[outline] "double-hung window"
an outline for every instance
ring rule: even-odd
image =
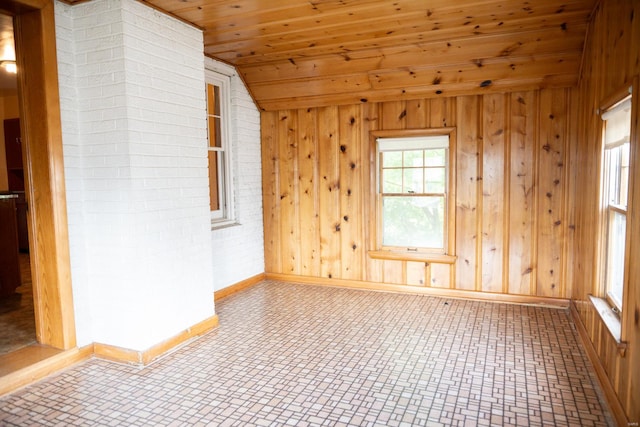
[[[211,221],[214,226],[223,225],[233,222],[233,200],[231,166],[231,151],[229,118],[230,104],[229,97],[230,77],[207,70],[205,74],[206,80],[207,115],[208,133],[208,159]]]
[[[623,307],[623,294],[624,286],[627,220],[628,209],[627,205],[628,197],[630,157],[631,103],[631,95],[624,99],[602,113],[601,117],[603,122],[603,150],[602,183],[601,181],[603,208],[603,253],[601,259],[603,270],[604,293],[607,299],[616,311],[621,311]]]
[[[395,250],[438,253],[443,254],[447,252],[449,156],[449,134],[419,137],[377,138],[378,166],[378,190],[379,246],[384,250]]]

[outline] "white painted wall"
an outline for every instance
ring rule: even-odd
[[[200,31],[133,0],[96,0],[71,6],[56,2],[56,26],[73,287],[78,346],[96,342],[136,350],[144,350],[213,315],[213,270],[208,195],[203,40]]]
[[[216,291],[264,272],[264,254],[261,163],[260,114],[243,82],[233,67],[209,58],[205,58],[206,68],[231,77],[231,114],[232,168],[234,172],[234,197],[237,225],[212,230],[211,237],[213,252],[214,286]]]

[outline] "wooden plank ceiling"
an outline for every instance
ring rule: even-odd
[[[577,83],[587,25],[596,0],[530,0],[153,0],[145,0],[150,4],[204,29],[204,54],[236,66],[260,107],[265,110],[309,107],[502,91],[572,86]]]

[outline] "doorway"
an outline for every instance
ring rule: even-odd
[[[56,349],[65,350],[76,347],[73,302],[71,287],[64,173],[62,157],[62,143],[56,60],[54,5],[52,0],[15,0],[3,3],[1,13],[10,15],[13,19],[16,49],[16,61],[19,74],[18,92],[24,157],[25,195],[29,207],[28,214],[29,256],[33,288],[35,327],[37,344]]]
[[[24,167],[20,126],[15,47],[12,16],[0,14],[0,121],[3,125],[0,130],[0,226],[0,356],[36,343],[35,318],[30,264],[24,174]]]

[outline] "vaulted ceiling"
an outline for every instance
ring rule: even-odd
[[[145,0],[150,4],[204,29],[204,54],[236,66],[260,107],[266,110],[358,103],[394,99],[405,99],[576,85],[580,71],[582,51],[589,18],[597,0],[483,0]]]

